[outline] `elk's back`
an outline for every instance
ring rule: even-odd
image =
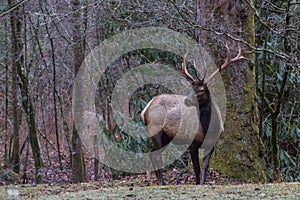
[[[152,136],[156,135],[159,131],[163,131],[169,138],[173,139],[173,143],[191,143],[191,141],[195,140],[199,142],[202,142],[204,138],[204,134],[202,128],[199,118],[197,108],[193,106],[188,108],[184,102],[187,97],[183,95],[167,94],[163,94],[155,97],[150,101],[141,114],[143,121],[147,127],[149,135]]]

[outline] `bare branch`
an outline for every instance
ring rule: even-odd
[[[10,13],[11,12],[24,4],[30,0],[23,0],[19,2],[14,4],[14,5],[8,7],[4,9],[0,12],[0,17],[4,16],[5,15]]]

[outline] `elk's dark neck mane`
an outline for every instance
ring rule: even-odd
[[[208,94],[209,96],[208,101],[204,104],[201,105],[199,104],[198,103],[199,107],[199,113],[200,121],[202,125],[205,136],[206,135],[208,130],[211,119],[211,103],[210,94]]]

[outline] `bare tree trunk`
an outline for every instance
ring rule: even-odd
[[[26,184],[27,176],[27,172],[26,174],[28,165],[29,151],[29,144],[26,138],[26,141],[24,143],[24,147],[25,149],[27,144],[27,146],[26,155],[24,163],[23,173],[22,178],[22,183],[25,184]]]
[[[28,67],[27,65],[31,66],[32,63],[23,62],[24,66],[18,65],[17,72],[18,75],[20,79],[19,85],[21,93],[22,99],[22,106],[26,115],[26,118],[28,126],[29,131],[28,133],[33,155],[35,166],[35,182],[37,183],[41,183],[42,181],[42,175],[41,168],[43,164],[41,157],[40,148],[37,134],[37,130],[35,118],[35,110],[32,102],[29,88],[29,84],[27,71]],[[23,56],[21,53],[20,56],[21,61],[24,60],[24,55],[26,56],[27,50],[27,45],[26,43],[24,44],[25,48],[25,52]],[[26,23],[25,26],[25,37],[24,41],[26,41]],[[21,16],[20,14],[19,17]]]
[[[43,100],[42,102],[41,100],[40,105],[42,116],[41,122],[43,127],[42,130],[43,134],[44,133],[46,141],[45,147],[46,151],[46,155],[47,155],[48,162],[47,166],[52,166],[52,164],[50,156],[48,144],[48,140],[46,136],[47,136],[46,124],[45,119],[45,109],[44,111],[45,106]]]
[[[43,164],[41,157],[40,148],[37,133],[37,131],[35,119],[35,113],[33,105],[30,97],[29,90],[28,81],[27,77],[23,74],[21,67],[18,69],[18,73],[21,79],[20,87],[22,96],[22,104],[24,111],[25,109],[26,117],[29,129],[29,139],[31,146],[35,164],[35,179],[36,183],[41,183],[42,181],[42,177],[41,168]]]
[[[71,1],[74,14],[73,15],[73,48],[74,60],[73,58],[75,72],[75,76],[76,76],[78,72],[82,62],[84,58],[84,47],[83,43],[84,43],[82,31],[82,24],[81,5],[79,0],[73,0]],[[86,181],[86,173],[82,143],[75,126],[74,121],[73,123],[72,148],[72,172],[73,174],[72,178],[73,182],[77,183],[78,182],[82,182]]]
[[[4,163],[5,165],[8,164],[9,158],[8,142],[9,140],[8,128],[8,124],[9,104],[9,69],[8,65],[5,65],[5,84],[6,82],[5,89],[5,124],[4,147]],[[9,63],[8,59],[9,57],[9,50],[8,52],[9,47],[8,36],[7,32],[8,32],[7,22],[5,20],[4,24],[5,36],[4,34],[5,40],[5,49],[7,49],[5,57],[4,63]]]
[[[95,154],[94,163],[94,181],[98,181],[99,173],[99,150],[98,139],[97,135],[94,135],[94,150]]]
[[[72,146],[69,127],[68,128],[68,124],[64,116],[63,106],[63,102],[58,92],[57,95],[56,93],[59,103],[59,105],[61,116],[63,123],[63,129],[65,136],[68,146],[70,162],[71,164],[73,163],[72,160]]]
[[[72,181],[75,183],[83,182],[86,181],[86,176],[84,159],[83,148],[81,140],[76,129],[75,125],[75,123],[73,127],[72,144],[72,162],[73,160],[72,167]]]
[[[18,116],[19,112],[18,105],[18,89],[17,85],[18,81],[18,72],[17,74],[18,69],[21,65],[20,55],[21,53],[21,43],[20,45],[21,37],[21,28],[22,24],[20,19],[19,17],[20,13],[19,12],[19,8],[16,8],[15,10],[11,12],[10,16],[11,34],[11,50],[12,72],[12,104],[13,110],[12,108],[13,114],[13,146],[12,159],[13,171],[17,173],[19,173],[20,169],[20,158],[19,151],[20,147],[19,140],[19,121]],[[14,5],[15,2],[12,0],[8,0],[8,5],[10,6]]]
[[[63,170],[62,159],[62,157],[60,147],[59,133],[58,126],[58,116],[57,107],[57,103],[56,92],[57,94],[56,87],[56,66],[55,55],[55,51],[53,39],[49,31],[49,29],[47,23],[45,25],[48,38],[50,42],[51,50],[51,56],[53,71],[53,88],[52,92],[53,98],[54,114],[55,124],[55,131],[58,154],[58,158],[60,167],[60,170]],[[43,9],[41,5],[40,5],[42,12],[43,10]],[[47,10],[47,14],[49,15],[49,13]]]

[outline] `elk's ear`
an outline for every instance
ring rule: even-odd
[[[214,84],[214,81],[209,81],[211,82],[206,83],[207,87],[208,88],[212,88]]]
[[[190,84],[192,83],[187,80],[183,79],[180,80],[182,81],[180,81],[183,86],[186,87],[191,87],[192,84]]]

